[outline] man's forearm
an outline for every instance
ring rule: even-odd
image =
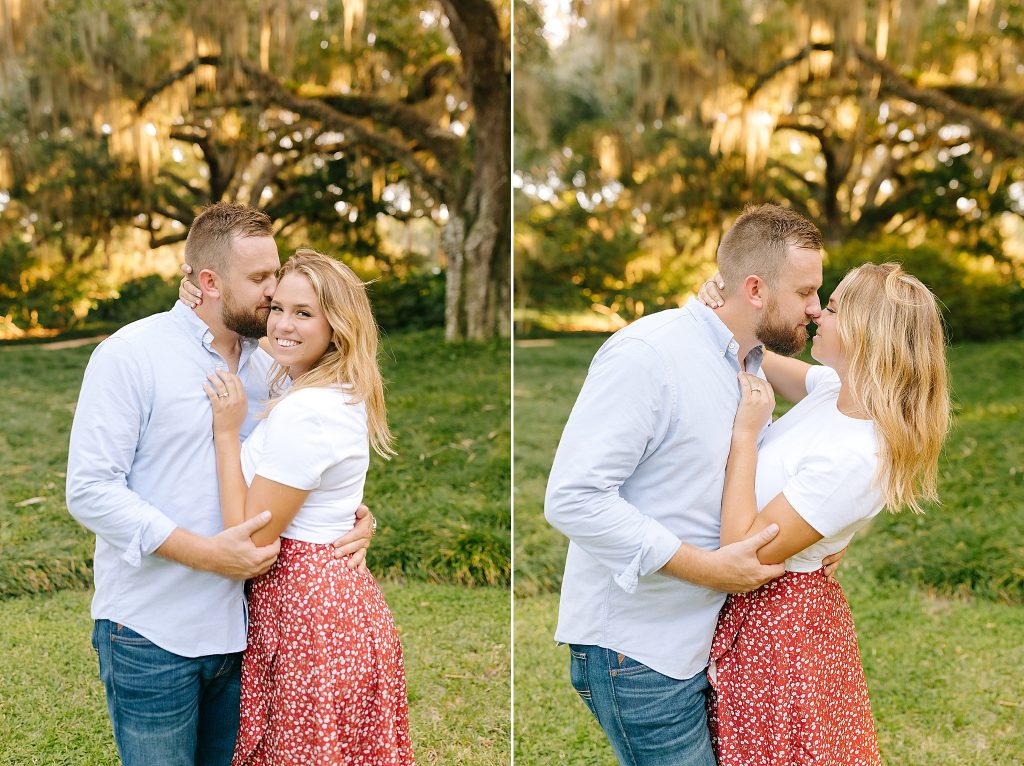
[[[711,552],[687,543],[681,543],[677,551],[659,572],[704,587],[712,587],[713,558]]]
[[[772,540],[778,533],[778,525],[772,524],[746,540],[721,547],[714,551],[705,550],[685,543],[681,544],[669,562],[659,571],[664,574],[724,593],[736,593],[750,591],[785,572],[783,564],[762,565],[757,557],[757,550]]]
[[[213,562],[214,558],[213,541],[209,538],[201,536],[179,527],[172,532],[161,546],[156,549],[155,554],[194,569],[204,571],[214,571]]]

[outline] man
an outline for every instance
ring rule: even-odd
[[[190,229],[184,252],[206,300],[196,312],[178,302],[172,310],[125,326],[98,346],[87,367],[71,433],[66,499],[72,516],[96,534],[93,639],[119,754],[125,766],[224,765],[230,763],[238,726],[241,654],[247,640],[244,580],[269,570],[276,558],[280,543],[257,548],[249,537],[269,521],[270,513],[224,531],[221,520],[211,415],[203,385],[207,374],[224,367],[241,376],[251,407],[241,436],[249,434],[268,394],[268,376],[272,361],[253,339],[263,335],[280,263],[270,220],[264,213],[241,205],[218,203],[201,212]],[[345,553],[364,548],[372,519],[366,518],[340,542]]]
[[[784,573],[784,565],[760,565],[755,552],[779,532],[775,524],[748,540],[719,548],[720,504],[735,412],[740,398],[737,376],[740,371],[758,373],[764,348],[791,356],[802,349],[807,337],[806,325],[821,313],[817,293],[822,281],[821,235],[814,225],[790,210],[773,205],[749,206],[724,236],[718,250],[719,269],[727,286],[725,306],[714,312],[692,297],[685,307],[648,316],[617,332],[596,354],[560,441],[549,479],[545,507],[546,520],[570,538],[555,639],[570,646],[572,684],[602,726],[621,764],[644,766],[715,766],[705,716],[706,666],[717,617],[727,592],[747,592]]]

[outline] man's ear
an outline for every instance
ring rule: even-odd
[[[192,277],[192,281],[201,289],[204,297],[222,298],[222,279],[217,273],[210,269],[202,269],[199,274]]]
[[[766,286],[764,280],[760,277],[756,275],[748,275],[745,279],[742,286],[742,297],[753,307],[759,309],[763,309],[766,299]]]

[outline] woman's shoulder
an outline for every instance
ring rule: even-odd
[[[833,394],[837,396],[841,386],[841,382],[837,372],[827,365],[813,364],[808,367],[805,382],[805,388],[808,394],[816,392],[823,395]]]
[[[326,422],[348,419],[354,417],[365,417],[365,408],[362,402],[353,402],[351,393],[345,387],[310,386],[289,391],[271,411],[271,417],[278,412],[292,416],[303,414],[313,414],[319,419]]]

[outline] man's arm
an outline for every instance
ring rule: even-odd
[[[255,546],[251,536],[270,522],[272,516],[268,510],[260,515],[228,529],[210,539],[177,527],[154,553],[194,569],[213,572],[234,580],[245,580],[266,572],[275,563],[281,543],[275,539],[273,543],[265,546]]]
[[[644,458],[664,437],[671,415],[672,400],[668,374],[656,353],[641,341],[627,340],[598,353],[563,432],[549,479],[544,514],[551,524],[615,574],[616,582],[629,593],[635,589],[638,577],[659,572],[721,591],[749,591],[780,574],[777,567],[764,567],[756,558],[756,548],[771,538],[769,533],[749,541],[710,552],[682,542],[675,534],[620,496],[620,487]]]
[[[121,558],[132,566],[140,566],[143,556],[157,553],[187,565],[232,577],[249,576],[265,570],[267,555],[276,556],[276,550],[247,549],[225,533],[207,539],[178,528],[174,521],[127,487],[127,480],[142,431],[148,418],[151,399],[150,383],[132,355],[130,347],[120,338],[110,338],[97,348],[87,368],[72,427],[66,488],[69,512],[75,519],[121,552]]]
[[[659,571],[681,546],[677,536],[621,496],[620,487],[633,473],[645,455],[664,439],[671,415],[672,393],[667,370],[658,354],[643,341],[632,339],[613,340],[597,353],[568,419],[552,465],[545,498],[545,516],[548,522],[612,572],[618,585],[628,592],[634,592],[638,577]]]
[[[745,540],[724,546],[715,551],[709,551],[683,543],[661,572],[724,593],[739,593],[751,591],[771,580],[783,575],[785,571],[784,564],[763,565],[758,558],[758,550],[772,541],[780,531],[778,525],[773,524]]]

